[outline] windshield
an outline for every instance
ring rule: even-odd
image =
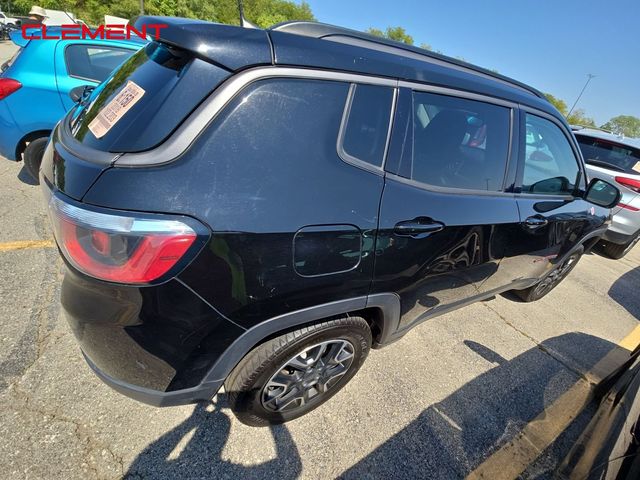
[[[640,174],[640,150],[632,147],[611,142],[604,140],[576,135],[586,163],[595,166],[605,167],[609,166],[618,171],[634,174]]]

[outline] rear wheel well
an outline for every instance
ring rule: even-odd
[[[370,307],[364,309],[348,313],[348,315],[359,316],[363,318],[368,324],[371,330],[373,342],[374,346],[379,344],[382,336],[384,321],[382,309],[375,307]]]
[[[26,135],[19,141],[16,147],[16,161],[22,160],[22,155],[28,143],[40,138],[49,136],[52,130],[37,130]]]
[[[242,356],[232,367],[229,371],[231,371],[244,357],[264,343],[283,335],[312,325],[343,317],[362,317],[367,323],[371,331],[374,349],[378,347],[382,336],[384,323],[384,317],[382,309],[375,307],[364,308],[364,309],[348,311],[343,313],[319,318],[290,326],[273,332],[261,338],[249,347],[247,346]],[[194,350],[194,354],[191,358],[186,360],[178,373],[169,386],[168,391],[178,390],[195,386],[188,382],[192,373],[196,370],[202,370],[202,352],[207,349],[207,339],[211,337],[206,337],[201,342],[199,347]],[[206,372],[215,365],[215,361],[205,368]]]
[[[345,312],[342,314],[332,315],[328,317],[320,318],[293,326],[273,333],[265,337],[255,344],[251,349],[252,350],[262,343],[292,331],[318,323],[341,317],[358,316],[363,318],[367,323],[371,330],[374,343],[379,340],[382,333],[382,327],[383,317],[381,309],[373,307],[364,309]]]

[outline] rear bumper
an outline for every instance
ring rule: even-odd
[[[640,212],[636,212],[629,210],[621,209],[613,216],[612,221],[603,239],[609,242],[622,245],[629,242],[640,230]],[[640,208],[640,205],[636,205],[636,203],[640,203],[640,201],[637,201],[632,205]]]
[[[146,404],[158,407],[173,406],[195,403],[210,400],[218,391],[225,380],[210,381],[191,388],[168,392],[149,389],[118,380],[108,375],[102,371],[92,362],[88,356],[83,353],[85,359],[88,365],[99,378],[110,387],[119,393]]]
[[[16,148],[18,143],[23,136],[23,132],[18,128],[6,102],[0,100],[0,155],[9,160],[16,161]]]
[[[244,331],[221,317],[209,306],[178,281],[174,280],[155,286],[140,287],[110,284],[86,277],[68,267],[62,285],[61,302],[66,318],[89,365],[99,377],[117,391],[146,403],[159,406],[184,404],[211,398],[223,382],[224,375],[205,376],[212,365],[218,361],[232,342]]]
[[[635,234],[627,235],[629,234],[619,232],[612,230],[607,230],[606,234],[601,239],[607,242],[619,245],[623,245],[628,243],[634,238]]]

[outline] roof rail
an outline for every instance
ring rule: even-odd
[[[599,127],[590,125],[576,124],[571,124],[571,129],[574,131],[578,131],[584,129],[589,129],[601,131],[608,134],[617,135],[615,132]]]
[[[430,59],[450,64],[477,74],[481,74],[522,89],[542,99],[547,99],[542,92],[528,85],[490,70],[444,55],[406,44],[354,30],[346,28],[318,22],[302,21],[291,21],[274,25],[267,30],[277,31],[321,39],[340,38],[341,43],[352,43],[361,46],[363,42],[370,43],[367,47],[380,50],[382,46],[389,47],[425,57],[425,62]],[[353,38],[353,42],[348,41]]]

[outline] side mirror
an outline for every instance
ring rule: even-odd
[[[94,86],[90,85],[81,85],[70,90],[69,95],[72,101],[76,103],[83,99],[86,94],[93,90]]]
[[[613,185],[605,181],[598,179],[593,179],[589,184],[584,197],[586,201],[605,208],[612,208],[618,204],[622,195],[619,189]]]

